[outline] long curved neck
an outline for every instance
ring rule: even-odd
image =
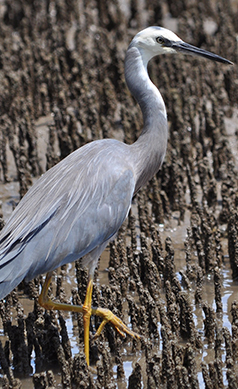
[[[136,168],[136,191],[149,180],[159,169],[163,161],[166,150],[168,133],[167,126],[167,118],[165,105],[160,93],[149,77],[147,69],[147,65],[150,58],[143,55],[139,49],[135,46],[131,45],[127,50],[125,62],[125,76],[128,87],[131,92],[136,99],[140,106],[143,116],[144,125],[140,136],[136,142],[131,146],[133,151],[134,160],[133,163]]]

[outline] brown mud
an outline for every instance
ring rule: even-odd
[[[142,125],[140,110],[126,88],[123,71],[126,48],[135,33],[149,25],[161,25],[173,29],[182,39],[223,56],[234,62],[234,67],[189,57],[171,56],[155,58],[149,67],[151,77],[160,90],[166,102],[169,124],[169,145],[164,165],[156,177],[136,196],[128,219],[101,259],[93,293],[93,305],[108,307],[134,330],[142,335],[141,341],[120,337],[110,326],[106,327],[101,337],[94,342],[93,335],[100,322],[98,318],[92,318],[90,349],[91,365],[95,367],[95,373],[88,369],[84,358],[82,316],[43,311],[37,300],[44,277],[22,284],[0,303],[0,387],[5,388],[82,388],[130,389],[139,388],[234,389],[238,387],[238,216],[236,208],[238,203],[237,143],[238,51],[237,41],[238,25],[238,6],[236,1],[228,0],[135,1],[27,0],[0,0],[0,167],[2,211],[0,222],[2,226],[16,204],[39,175],[75,149],[94,139],[112,137],[131,143],[139,136]],[[87,276],[78,262],[58,270],[51,290],[58,300],[81,304],[85,295]]]

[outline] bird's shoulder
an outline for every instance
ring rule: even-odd
[[[72,223],[84,215],[83,219],[87,219],[88,214],[101,209],[102,214],[105,214],[105,208],[111,212],[112,210],[116,211],[112,204],[118,203],[119,207],[127,212],[134,190],[135,185],[134,174],[131,167],[130,162],[128,146],[120,142],[113,140],[103,140],[89,143],[75,151],[44,174],[40,178],[30,189],[17,206],[7,224],[1,234],[0,238],[5,246],[7,236],[7,241],[24,240],[32,233],[50,221],[70,219]]]

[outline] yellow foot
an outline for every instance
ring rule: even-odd
[[[114,327],[121,336],[129,335],[136,339],[140,339],[140,335],[132,331],[115,315],[108,309],[91,307],[93,283],[90,279],[87,288],[85,300],[83,306],[72,305],[68,304],[54,302],[48,298],[48,290],[51,280],[52,273],[48,273],[39,298],[39,304],[43,307],[48,310],[57,310],[70,311],[84,314],[83,315],[84,327],[84,348],[86,361],[89,366],[89,333],[90,321],[91,315],[95,315],[101,317],[103,321],[100,325],[94,337],[97,338],[101,333],[106,324],[109,323]]]
[[[91,314],[101,317],[103,320],[98,329],[97,330],[96,334],[94,335],[94,339],[98,337],[101,333],[106,324],[109,323],[114,327],[121,336],[125,337],[125,333],[131,336],[136,339],[140,339],[140,335],[132,331],[124,324],[122,320],[112,313],[109,309],[99,308],[92,308],[92,312]]]

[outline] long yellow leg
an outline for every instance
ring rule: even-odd
[[[49,286],[51,281],[52,273],[47,273],[44,285],[43,285],[41,293],[39,297],[39,304],[43,307],[48,310],[56,310],[71,311],[83,314],[84,328],[84,348],[86,361],[89,366],[89,335],[90,319],[91,315],[96,315],[102,318],[103,320],[98,329],[94,337],[98,337],[101,333],[103,329],[108,322],[113,325],[120,335],[124,336],[124,334],[128,334],[134,338],[140,339],[140,335],[137,334],[132,331],[116,316],[108,309],[91,307],[92,298],[93,282],[90,278],[87,288],[85,300],[83,306],[73,305],[61,303],[53,302],[48,296],[48,292]]]
[[[90,279],[87,287],[86,294],[86,295],[83,307],[83,312],[84,332],[84,348],[86,360],[86,361],[89,366],[89,331],[90,325],[91,311],[92,311],[91,307],[92,297],[93,285],[93,281],[91,280]]]

